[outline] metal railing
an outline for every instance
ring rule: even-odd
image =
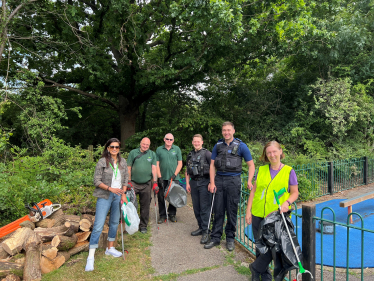
[[[353,188],[362,185],[374,182],[374,159],[364,158],[351,159],[316,163],[298,166],[293,167],[298,177],[299,183],[305,179],[312,196],[317,197]],[[323,228],[323,222],[329,222],[333,224],[333,257],[334,263],[332,267],[332,277],[327,280],[342,280],[343,273],[337,273],[335,264],[336,248],[336,226],[347,228],[347,239],[346,243],[347,247],[345,275],[347,281],[351,275],[349,263],[350,229],[355,229],[361,231],[361,264],[360,273],[353,273],[357,276],[360,275],[360,280],[364,280],[364,257],[365,251],[370,251],[373,249],[364,249],[364,242],[365,233],[374,233],[374,230],[365,229],[363,220],[360,214],[354,212],[348,215],[347,220],[347,224],[336,221],[334,210],[329,207],[323,208],[319,218],[315,214],[315,206],[303,206],[303,214],[299,214],[296,204],[294,204],[295,209],[292,214],[296,216],[295,233],[298,237],[298,220],[303,220],[304,208],[314,208],[314,216],[310,218],[314,221],[314,226],[309,229],[303,225],[303,232],[309,233],[309,237],[316,237],[316,229],[315,224],[321,220],[321,250],[320,270],[318,268],[318,275],[321,281],[324,280],[324,273],[326,266],[323,265],[324,250],[323,247],[324,241]],[[252,232],[245,235],[246,224],[245,221],[246,208],[249,195],[249,191],[246,186],[248,176],[242,174],[242,188],[237,217],[237,227],[236,240],[254,255],[256,255],[254,241]],[[357,215],[361,221],[361,228],[348,223],[351,215]],[[324,218],[325,210],[331,210],[334,219],[330,220]],[[302,241],[302,245],[308,245],[308,247],[314,247],[314,254],[316,245],[307,241]],[[293,271],[289,273],[288,280],[292,280],[298,272]],[[308,261],[315,266],[312,272],[316,273],[315,262],[315,254],[313,255],[314,261]],[[308,250],[313,252],[311,248]],[[331,270],[328,268],[329,274]]]

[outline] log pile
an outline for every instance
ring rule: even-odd
[[[47,218],[35,224],[29,221],[22,223],[22,227],[15,231],[0,243],[0,280],[19,280],[16,275],[11,274],[16,270],[23,273],[23,280],[41,280],[43,274],[56,270],[69,260],[71,256],[83,251],[88,251],[89,247],[88,239],[91,233],[95,217],[91,215],[84,215],[80,216],[74,215],[65,215],[61,209],[60,209]],[[25,254],[25,256],[23,264],[13,262],[9,262],[10,258],[19,253]]]

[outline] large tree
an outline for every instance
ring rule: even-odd
[[[246,66],[255,67],[259,62],[268,60],[277,55],[290,51],[290,44],[308,31],[312,25],[309,20],[308,7],[301,1],[206,1],[188,0],[168,1],[158,0],[152,1],[106,0],[39,0],[17,17],[17,25],[12,26],[12,37],[29,39],[16,43],[17,47],[12,49],[13,72],[23,65],[38,73],[39,77],[46,85],[45,94],[51,93],[51,86],[67,89],[56,93],[74,99],[79,99],[82,104],[93,103],[97,106],[110,108],[118,114],[122,141],[135,134],[135,125],[140,106],[158,92],[176,90],[185,91],[193,85],[227,74],[230,69]],[[174,109],[169,108],[171,116]]]

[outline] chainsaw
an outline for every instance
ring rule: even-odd
[[[29,210],[29,214],[5,226],[0,228],[0,238],[9,234],[21,227],[20,225],[22,222],[29,221],[34,222],[34,223],[42,220],[46,218],[56,211],[60,209],[62,205],[58,204],[54,204],[48,199],[46,199],[38,203],[25,204],[25,209]]]

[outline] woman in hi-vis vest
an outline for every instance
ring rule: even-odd
[[[274,141],[269,141],[264,148],[260,160],[269,163],[260,167],[248,200],[246,215],[246,224],[252,224],[253,236],[257,239],[261,221],[268,215],[273,212],[278,210],[278,206],[275,200],[273,189],[277,192],[286,186],[286,192],[279,199],[281,206],[281,211],[286,212],[291,208],[291,204],[297,200],[298,196],[298,185],[296,173],[290,166],[280,163],[284,156],[282,149],[278,142]],[[272,277],[269,269],[269,265],[272,260],[271,250],[261,255],[256,249],[256,259],[249,267],[252,273],[252,280],[259,281],[261,276],[263,281],[271,281]]]

